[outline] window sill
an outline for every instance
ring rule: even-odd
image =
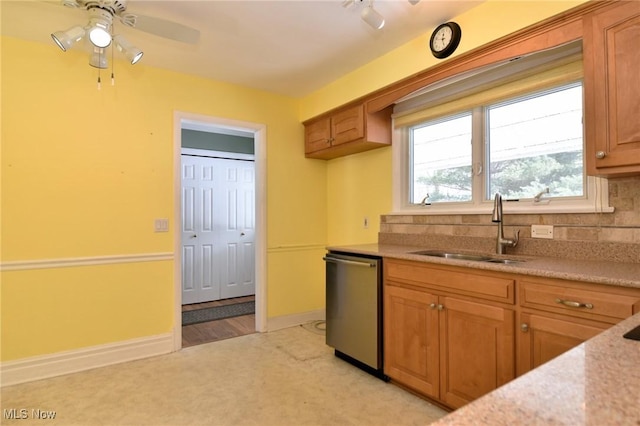
[[[594,206],[591,202],[590,204],[582,203],[572,205],[547,203],[548,204],[534,204],[530,202],[513,202],[503,201],[503,210],[504,214],[575,214],[604,213],[613,213],[615,209],[609,206]],[[418,205],[395,209],[388,215],[453,215],[492,214],[493,208],[493,203],[489,202],[479,206],[466,205],[446,206],[430,205],[422,206]]]

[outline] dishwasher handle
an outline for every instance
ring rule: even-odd
[[[342,259],[331,257],[325,256],[327,257],[323,257],[323,260],[327,262],[345,264],[356,266],[365,267],[369,267],[373,268],[377,266],[376,263],[367,262],[363,261],[362,262],[358,261]]]

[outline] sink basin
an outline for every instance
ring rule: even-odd
[[[436,257],[451,259],[471,261],[486,262],[504,264],[513,264],[522,262],[524,261],[504,258],[496,258],[489,256],[476,254],[462,253],[434,250],[426,250],[424,251],[418,251],[410,253],[415,254]]]
[[[481,255],[470,254],[441,251],[427,250],[429,251],[421,251],[411,253],[416,254],[437,257],[445,258],[450,259],[464,260],[473,261],[488,261],[493,259],[487,256]]]
[[[486,261],[491,263],[508,264],[514,264],[523,262],[525,261],[519,260],[509,259],[493,258],[489,260]]]

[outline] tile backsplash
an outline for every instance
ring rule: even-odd
[[[505,249],[508,254],[521,255],[540,255],[585,260],[605,260],[623,262],[640,263],[640,176],[626,178],[609,179],[609,204],[616,210],[612,213],[578,214],[505,214],[503,223],[505,236],[511,239],[516,230],[520,230],[520,241],[517,247]],[[379,243],[418,246],[427,246],[437,248],[452,248],[491,252],[495,250],[496,224],[492,223],[490,215],[384,215],[381,219]],[[554,236],[552,240],[531,238],[531,224],[554,225]]]

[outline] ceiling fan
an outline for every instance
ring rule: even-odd
[[[62,0],[61,4],[66,7],[77,9],[85,9],[88,13],[88,23],[84,26],[76,25],[64,31],[56,31],[50,35],[63,52],[87,36],[93,47],[90,65],[99,68],[107,68],[104,51],[113,41],[116,48],[125,55],[132,64],[137,63],[142,57],[143,51],[129,43],[123,35],[113,33],[114,18],[127,26],[168,39],[190,44],[196,44],[200,37],[200,31],[196,29],[168,20],[127,12],[128,0]]]

